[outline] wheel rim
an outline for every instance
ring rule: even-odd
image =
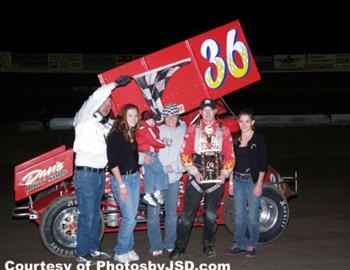
[[[278,219],[278,207],[274,201],[267,197],[263,197],[261,198],[260,209],[260,232],[264,232],[268,231],[274,227]]]
[[[75,248],[76,246],[76,242],[77,220],[77,207],[71,207],[66,209],[59,213],[55,219],[53,228],[53,233],[58,242],[64,246],[71,248]]]

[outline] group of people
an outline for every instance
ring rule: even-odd
[[[158,126],[157,117],[151,109],[141,113],[135,104],[124,104],[115,118],[111,117],[111,109],[112,103],[110,95],[115,88],[127,85],[132,79],[127,76],[121,76],[116,81],[101,87],[92,94],[77,113],[74,120],[76,138],[74,143],[75,163],[74,186],[76,190],[78,205],[78,219],[76,260],[81,263],[86,263],[100,259],[108,259],[112,257],[100,248],[100,205],[104,191],[106,168],[111,174],[111,185],[113,193],[122,215],[122,219],[119,229],[113,259],[122,263],[136,261],[140,259],[134,248],[134,231],[140,196],[140,174],[143,173],[145,194],[143,199],[147,206],[147,231],[151,254],[155,257],[162,256],[164,250],[168,251],[170,259],[177,259],[185,252],[190,236],[192,227],[200,202],[204,198],[203,231],[203,253],[208,257],[216,256],[214,247],[217,224],[217,209],[221,201],[225,180],[229,178],[229,191],[233,196],[236,210],[235,229],[233,244],[226,251],[227,256],[245,252],[246,256],[255,256],[257,243],[259,238],[259,209],[263,180],[267,166],[266,144],[262,135],[256,132],[254,116],[252,110],[242,110],[238,117],[240,132],[239,136],[233,140],[229,129],[216,120],[217,109],[215,100],[205,99],[201,101],[199,113],[202,120],[188,126],[181,120],[177,104],[167,103],[162,112],[163,123]],[[189,176],[184,195],[183,211],[178,219],[177,211],[180,180],[186,170]],[[162,239],[160,223],[160,212],[163,205],[165,209],[165,233]]]

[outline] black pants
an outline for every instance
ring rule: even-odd
[[[209,246],[213,247],[214,246],[216,230],[217,230],[217,209],[221,201],[221,197],[223,193],[224,189],[224,185],[222,185],[213,191],[209,193],[205,193],[205,191],[214,184],[207,184],[199,185],[204,193],[197,190],[191,183],[191,179],[190,178],[187,184],[184,196],[184,206],[183,211],[179,220],[177,228],[177,234],[176,247],[180,249],[185,250],[187,246],[190,236],[194,219],[198,210],[200,202],[204,194],[204,215],[203,219],[204,223],[203,236],[202,240],[203,242],[203,247]]]

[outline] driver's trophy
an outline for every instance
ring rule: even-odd
[[[201,147],[201,163],[200,170],[203,176],[203,181],[202,179],[201,184],[210,183],[219,183],[223,182],[217,177],[220,175],[220,171],[222,167],[222,161],[221,154],[218,147],[217,143],[212,142],[213,128],[211,127],[206,127],[205,129],[206,139],[207,143],[203,143]]]

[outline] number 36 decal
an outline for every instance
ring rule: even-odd
[[[215,89],[219,88],[223,84],[226,74],[226,66],[231,74],[234,78],[240,78],[246,75],[249,69],[250,62],[249,59],[249,55],[247,47],[244,43],[240,41],[236,41],[237,30],[233,29],[227,33],[226,46],[226,63],[219,55],[220,49],[216,41],[212,39],[208,39],[204,41],[201,47],[201,54],[203,58],[207,60],[211,63],[215,65],[216,71],[216,78],[214,78],[214,67],[208,67],[205,72],[205,81],[208,87]],[[242,63],[239,67],[234,57],[234,53],[238,53],[241,59]]]

